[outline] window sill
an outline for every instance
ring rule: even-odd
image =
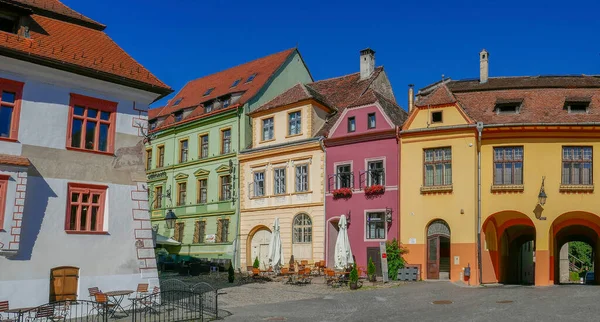
[[[106,231],[81,231],[65,230],[66,233],[69,234],[89,235],[108,235],[110,234]]]
[[[424,194],[429,193],[433,193],[442,192],[440,193],[448,192],[452,192],[453,190],[453,185],[445,185],[443,186],[422,186],[420,189],[421,193]]]
[[[264,199],[270,197],[266,195],[261,195],[263,196],[254,196],[250,197],[251,200],[260,199]]]
[[[101,151],[84,149],[71,147],[66,147],[67,150],[80,152],[97,154],[102,155],[111,156],[115,157],[114,156],[113,152],[105,152]]]
[[[285,138],[291,138],[301,136],[304,134],[302,133],[297,133],[299,134],[286,135]]]
[[[14,138],[0,137],[0,141],[14,142],[18,142],[18,140]]]
[[[271,142],[275,141],[275,138],[270,139],[266,140],[261,140],[259,143],[259,144]]]
[[[593,192],[594,190],[594,185],[567,185],[561,184],[559,188],[560,193],[561,192]]]
[[[509,191],[520,192],[524,191],[524,185],[492,185],[491,188],[491,192],[496,192]]]
[[[295,195],[306,194],[310,194],[313,192],[311,191],[301,191],[299,192],[295,192],[291,193],[291,195]]]

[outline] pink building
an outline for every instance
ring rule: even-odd
[[[334,251],[338,230],[337,224],[341,215],[345,214],[350,220],[348,230],[352,251],[358,266],[366,267],[370,256],[376,264],[379,276],[381,274],[379,242],[398,238],[399,225],[398,198],[399,166],[398,162],[399,148],[396,138],[396,130],[406,120],[407,114],[396,102],[389,82],[382,67],[374,68],[373,72],[368,71],[369,66],[374,66],[374,51],[366,50],[361,53],[361,72],[336,79],[337,93],[344,93],[345,104],[337,103],[338,113],[330,120],[325,134],[326,158],[326,257],[328,267],[332,267],[334,262]],[[364,83],[363,75],[369,75],[370,81]]]

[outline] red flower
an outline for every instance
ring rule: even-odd
[[[332,191],[332,192],[334,199],[344,198],[346,199],[351,197],[352,195],[352,189],[350,188],[339,188],[341,189],[336,189]]]
[[[382,185],[380,185],[376,184],[378,185],[374,185],[366,187],[365,187],[364,191],[366,195],[372,195],[383,194],[385,191],[385,187]]]

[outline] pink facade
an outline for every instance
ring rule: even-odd
[[[379,242],[398,238],[399,224],[398,197],[398,168],[398,145],[396,139],[396,126],[378,104],[346,109],[332,128],[329,137],[326,141],[326,173],[327,177],[326,212],[326,257],[328,267],[333,267],[334,263],[333,253],[337,236],[337,222],[342,214],[351,215],[348,230],[352,251],[358,266],[367,268],[368,256],[378,256]],[[364,188],[377,185],[384,187],[385,191],[379,194],[367,195]],[[368,128],[369,115],[375,113],[375,128]],[[335,197],[334,193],[348,192],[348,187],[352,192],[351,197]],[[349,123],[354,118],[354,127]]]

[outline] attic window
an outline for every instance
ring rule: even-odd
[[[183,98],[180,98],[178,99],[174,102],[173,106],[175,106],[179,105]]]
[[[157,126],[157,120],[155,119],[149,121],[149,126],[150,130],[154,130]]]
[[[432,112],[431,117],[432,124],[433,123],[441,123],[443,122],[442,117],[442,112],[440,111],[436,111],[438,112]]]
[[[222,99],[222,105],[223,103],[222,107],[225,108],[226,108],[231,105],[231,99],[230,97],[226,97]]]
[[[588,98],[567,98],[565,102],[564,109],[568,111],[568,113],[573,114],[584,114],[588,112],[588,108],[590,103],[590,99]]]
[[[235,87],[240,83],[241,79],[240,77],[240,79],[236,79],[231,86],[231,88]]]
[[[497,104],[495,108],[496,113],[499,114],[519,114],[520,104],[514,103],[506,103],[504,104]]]
[[[178,122],[182,120],[183,116],[183,111],[179,111],[174,113],[175,122]]]
[[[207,96],[210,95],[215,88],[213,87],[214,88],[209,88],[203,95],[203,96]]]
[[[213,108],[213,104],[212,102],[207,104],[204,107],[204,109],[205,113],[209,113],[212,112]]]
[[[11,15],[3,13],[0,13],[0,31],[2,31],[10,33],[14,33],[16,34],[18,30],[18,17]]]
[[[255,77],[256,77],[257,73],[255,73],[250,76],[248,78],[245,83],[249,83],[252,82]]]

